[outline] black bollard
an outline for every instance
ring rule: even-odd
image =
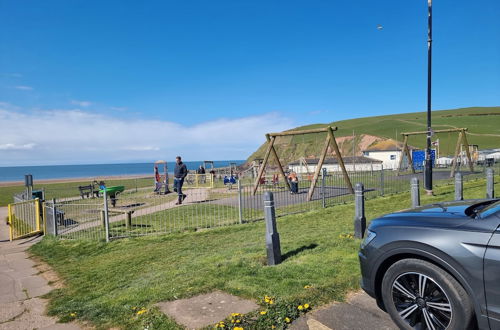
[[[263,196],[264,200],[264,209],[266,225],[266,239],[267,257],[268,265],[272,266],[281,263],[282,260],[281,255],[280,242],[279,235],[277,230],[275,214],[274,199],[272,192],[266,191]]]
[[[364,204],[364,187],[362,183],[357,183],[355,186],[355,207],[354,230],[354,236],[357,238],[363,238],[366,227],[365,207]]]

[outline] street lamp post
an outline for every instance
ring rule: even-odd
[[[427,88],[427,142],[426,147],[425,170],[425,189],[428,195],[432,195],[432,169],[431,146],[431,138],[432,134],[431,123],[431,94],[432,62],[432,0],[428,0],[428,68],[427,77],[428,75]]]

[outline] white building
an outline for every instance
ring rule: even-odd
[[[408,166],[408,161],[407,157],[403,153],[402,149],[404,145],[400,142],[395,141],[391,139],[388,139],[374,144],[363,151],[364,156],[381,161],[384,169],[398,169],[399,163],[402,156],[403,160],[402,167],[404,168]],[[414,147],[408,146],[409,150],[415,149]]]
[[[343,157],[344,164],[347,171],[351,172],[358,171],[376,171],[382,169],[382,161],[377,160],[362,156],[356,156],[354,157]],[[306,164],[302,161],[297,161],[289,163],[288,166],[289,170],[297,173],[298,174],[313,174],[316,170],[319,161],[318,157],[313,159],[305,159]],[[332,158],[325,158],[322,168],[326,168],[328,172],[340,172],[341,170],[340,166],[336,157]]]

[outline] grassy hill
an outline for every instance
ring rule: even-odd
[[[359,154],[365,145],[361,143],[364,134],[384,139],[395,139],[402,141],[401,132],[426,131],[426,112],[418,112],[392,115],[369,117],[345,120],[322,124],[315,124],[294,128],[290,130],[301,130],[324,127],[329,125],[339,127],[335,134],[343,155]],[[500,148],[500,107],[472,107],[449,110],[432,111],[432,126],[434,130],[452,128],[469,128],[467,138],[469,143],[479,145],[479,149]],[[318,156],[323,145],[325,134],[309,134],[292,137],[279,137],[276,141],[278,155],[286,162],[309,156]],[[440,139],[440,155],[452,155],[458,135],[457,133],[442,133],[434,135],[433,140]],[[409,144],[420,148],[425,148],[425,135],[410,137]],[[264,157],[266,144],[264,144],[249,157],[248,161]]]

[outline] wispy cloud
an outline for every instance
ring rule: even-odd
[[[71,100],[70,104],[76,105],[82,107],[88,107],[92,105],[93,103],[89,101],[72,100]]]
[[[29,143],[20,145],[12,144],[8,143],[10,144],[0,144],[0,150],[29,150],[33,149],[36,145],[35,143]]]
[[[265,140],[264,133],[288,129],[294,125],[293,121],[276,113],[231,119],[221,118],[189,126],[169,121],[141,119],[127,120],[113,116],[97,114],[80,110],[45,110],[34,113],[23,111],[14,111],[0,107],[0,122],[2,126],[0,133],[0,140],[3,146],[0,150],[0,165],[45,164],[104,162],[122,162],[141,160],[148,161],[160,158],[172,159],[178,154],[183,156],[187,160],[214,159],[245,159]]]
[[[33,87],[24,85],[17,85],[19,86],[14,86],[15,89],[26,91],[30,91],[33,90]]]

